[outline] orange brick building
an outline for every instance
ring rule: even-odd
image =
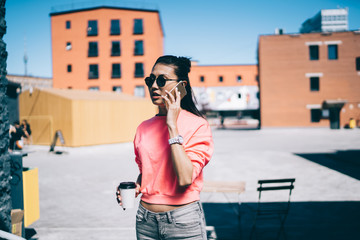
[[[257,78],[258,76],[257,65],[197,65],[197,62],[192,62],[191,71],[189,75],[192,87],[198,87],[221,86],[258,86]]]
[[[95,7],[84,9],[51,13],[52,54],[53,66],[53,88],[62,88],[85,89],[107,91],[118,91],[137,96],[145,96],[147,93],[143,79],[145,75],[150,72],[153,64],[159,55],[163,55],[163,31],[158,10],[151,10],[111,7]]]
[[[360,116],[360,31],[347,31],[345,32],[321,33],[274,35],[264,35],[260,36],[258,49],[259,53],[260,108],[261,126],[330,126],[336,128],[348,124],[351,117],[359,122]]]

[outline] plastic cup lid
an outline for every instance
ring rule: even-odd
[[[136,186],[135,182],[121,182],[119,186],[120,189],[131,189],[136,188]]]

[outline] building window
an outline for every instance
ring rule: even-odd
[[[134,53],[135,56],[144,55],[143,42],[143,40],[135,40],[135,44]]]
[[[120,86],[113,86],[112,89],[112,91],[120,93],[122,92],[122,87]]]
[[[70,64],[68,65],[67,66],[67,72],[72,72],[72,65]]]
[[[319,91],[319,77],[310,77],[310,90],[313,91]]]
[[[120,56],[121,54],[120,41],[113,41],[112,44],[111,52],[111,56]]]
[[[96,42],[89,42],[88,55],[88,57],[97,57],[98,55],[98,43]]]
[[[91,79],[98,79],[99,75],[98,66],[98,64],[90,64],[89,67],[89,73],[88,78]]]
[[[338,59],[338,45],[328,45],[328,59],[330,60],[334,60]]]
[[[99,87],[97,86],[94,86],[87,88],[91,91],[99,91]]]
[[[136,86],[134,90],[134,96],[143,97],[145,97],[145,90],[144,86]]]
[[[143,19],[134,19],[134,26],[133,33],[136,34],[143,34]]]
[[[204,76],[200,76],[200,82],[204,82],[205,80]]]
[[[97,20],[90,20],[88,21],[87,36],[96,36],[98,35],[98,31]]]
[[[311,112],[311,122],[320,122],[322,114],[322,113],[321,109],[312,109],[310,110]]]
[[[317,45],[310,45],[309,48],[309,52],[310,60],[319,60],[319,46]]]
[[[223,76],[219,76],[219,82],[223,82]]]
[[[242,78],[239,74],[237,77],[237,81],[239,84],[242,80]]]
[[[121,65],[118,63],[113,63],[112,66],[112,78],[121,78]]]
[[[138,77],[144,77],[144,72],[143,63],[135,63],[135,75],[136,79]]]
[[[70,29],[71,27],[71,22],[70,21],[66,21],[66,29]]]
[[[356,60],[356,71],[360,71],[360,57],[357,57]]]
[[[324,119],[329,119],[330,113],[329,109],[322,109],[321,114],[321,118]]]
[[[72,45],[71,42],[67,42],[66,45],[66,50],[68,51],[72,49]]]
[[[111,20],[111,24],[110,35],[120,35],[121,32],[120,27],[120,20],[116,19],[117,20]]]

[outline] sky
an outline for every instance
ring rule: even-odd
[[[287,33],[297,33],[305,20],[313,16],[322,9],[331,9],[349,7],[349,30],[355,30],[360,29],[360,0],[245,0],[144,0],[140,1],[120,0],[116,1],[94,0],[90,1],[78,0],[6,0],[6,12],[7,32],[4,38],[8,50],[7,69],[8,74],[24,75],[25,71],[23,59],[25,48],[27,53],[28,59],[27,71],[29,75],[40,77],[52,77],[51,40],[50,13],[53,8],[60,8],[67,5],[79,6],[90,3],[124,4],[138,6],[151,6],[159,10],[164,32],[164,53],[190,57],[201,65],[256,64],[256,56],[257,44],[259,35],[274,34],[275,28],[282,28]]]

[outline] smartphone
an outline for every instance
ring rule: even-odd
[[[187,92],[184,85],[181,83],[184,81],[179,81],[181,82],[177,83],[177,85],[170,90],[170,93],[173,92],[175,89],[176,88],[179,90],[181,99],[187,94]],[[176,96],[175,93],[174,91],[174,95],[175,96]]]

